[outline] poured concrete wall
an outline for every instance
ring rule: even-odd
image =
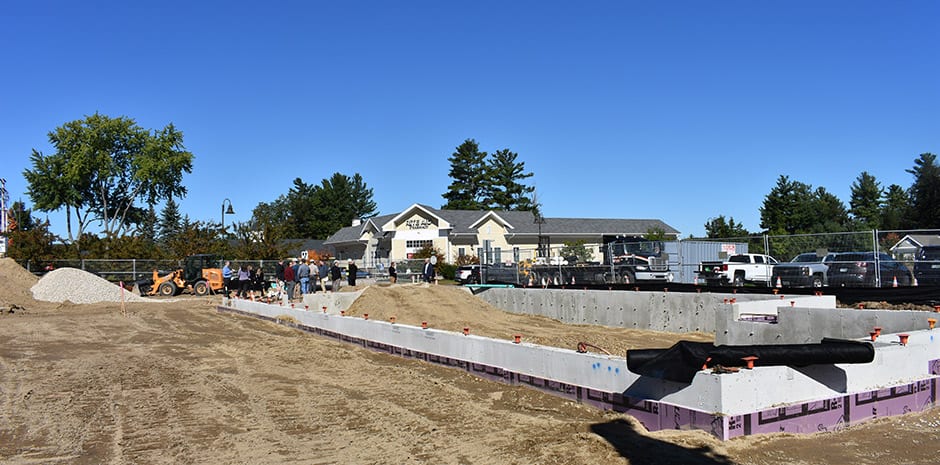
[[[715,333],[717,343],[727,343],[723,339],[727,326],[726,321],[748,315],[776,315],[778,307],[797,302],[805,306],[835,307],[835,298],[830,296],[799,296],[783,299],[777,296],[751,294],[684,293],[576,290],[501,288],[492,288],[480,292],[477,296],[491,304],[508,312],[540,315],[573,324],[587,324],[648,330],[675,332],[690,332],[695,331]]]
[[[920,311],[886,310],[806,307],[801,306],[793,307],[785,306],[778,309],[776,323],[740,321],[731,319],[719,321],[715,339],[731,345],[817,343],[824,338],[858,339],[867,338],[874,327],[881,327],[883,333],[897,333],[929,329],[928,318],[940,319],[937,314]]]
[[[481,291],[477,296],[494,306],[509,312],[540,315],[574,324],[588,324],[627,328],[677,332],[699,331],[704,332],[715,332],[717,315],[730,315],[732,307],[724,301],[732,296],[727,294],[612,291],[502,288],[492,288]],[[754,295],[734,295],[740,302],[762,298]]]

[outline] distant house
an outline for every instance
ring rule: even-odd
[[[602,259],[601,247],[607,239],[617,236],[643,236],[654,230],[662,231],[668,239],[677,239],[680,232],[659,219],[544,218],[538,222],[533,212],[511,211],[498,211],[442,210],[419,204],[414,204],[402,212],[354,221],[352,225],[341,229],[327,239],[325,245],[333,248],[337,258],[361,261],[365,266],[409,259],[424,247],[430,245],[443,253],[447,261],[454,262],[460,255],[475,255],[484,263],[518,262],[535,257],[540,243],[545,255],[555,255],[564,242],[582,240],[598,262]]]
[[[919,249],[925,246],[935,246],[940,245],[940,235],[934,234],[907,234],[894,245],[890,249],[891,253],[896,259],[904,261],[909,261],[913,260],[916,253]]]

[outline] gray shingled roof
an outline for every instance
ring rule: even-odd
[[[665,234],[678,235],[679,231],[658,219],[605,219],[583,218],[545,218],[540,228],[543,235],[561,236],[566,235],[642,235],[653,229],[661,229]],[[448,221],[453,228],[451,234],[476,234],[477,230],[469,228],[490,211],[462,210],[442,210],[423,205],[419,205],[432,213]],[[534,213],[521,211],[494,211],[493,212],[512,226],[508,234],[523,235],[534,235],[539,233],[539,225],[535,223]],[[359,240],[363,226],[346,226],[326,240],[326,244],[355,242]],[[372,218],[373,222],[379,227],[399,215],[393,214]]]
[[[363,220],[361,225],[357,226],[348,226],[341,229],[329,237],[324,243],[328,244],[358,242],[367,223],[367,222],[371,221],[375,224],[377,228],[380,228],[386,223],[398,215],[399,214],[392,214],[388,215],[383,215]]]

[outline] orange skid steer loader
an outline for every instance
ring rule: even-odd
[[[201,254],[186,257],[183,268],[171,271],[161,276],[157,270],[153,270],[153,283],[146,295],[174,296],[184,291],[201,296],[223,291],[224,281],[222,275],[222,271],[219,267],[221,260],[219,256],[208,254]]]

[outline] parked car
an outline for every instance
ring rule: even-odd
[[[861,252],[846,252],[836,254],[829,263],[828,281],[830,286],[845,287],[890,287],[894,285],[895,279],[899,286],[910,286],[912,281],[912,275],[906,266],[885,253]],[[876,265],[880,271],[880,284],[876,278]]]
[[[940,285],[940,246],[923,246],[917,253],[915,257],[914,270],[914,275],[919,285]]]
[[[457,268],[455,275],[455,281],[460,284],[481,284],[481,265],[475,264],[473,265],[464,265]]]
[[[771,284],[775,286],[779,285],[785,287],[822,287],[828,285],[828,264],[836,254],[830,253],[822,257],[813,252],[799,254],[788,262],[779,263],[773,267]]]

